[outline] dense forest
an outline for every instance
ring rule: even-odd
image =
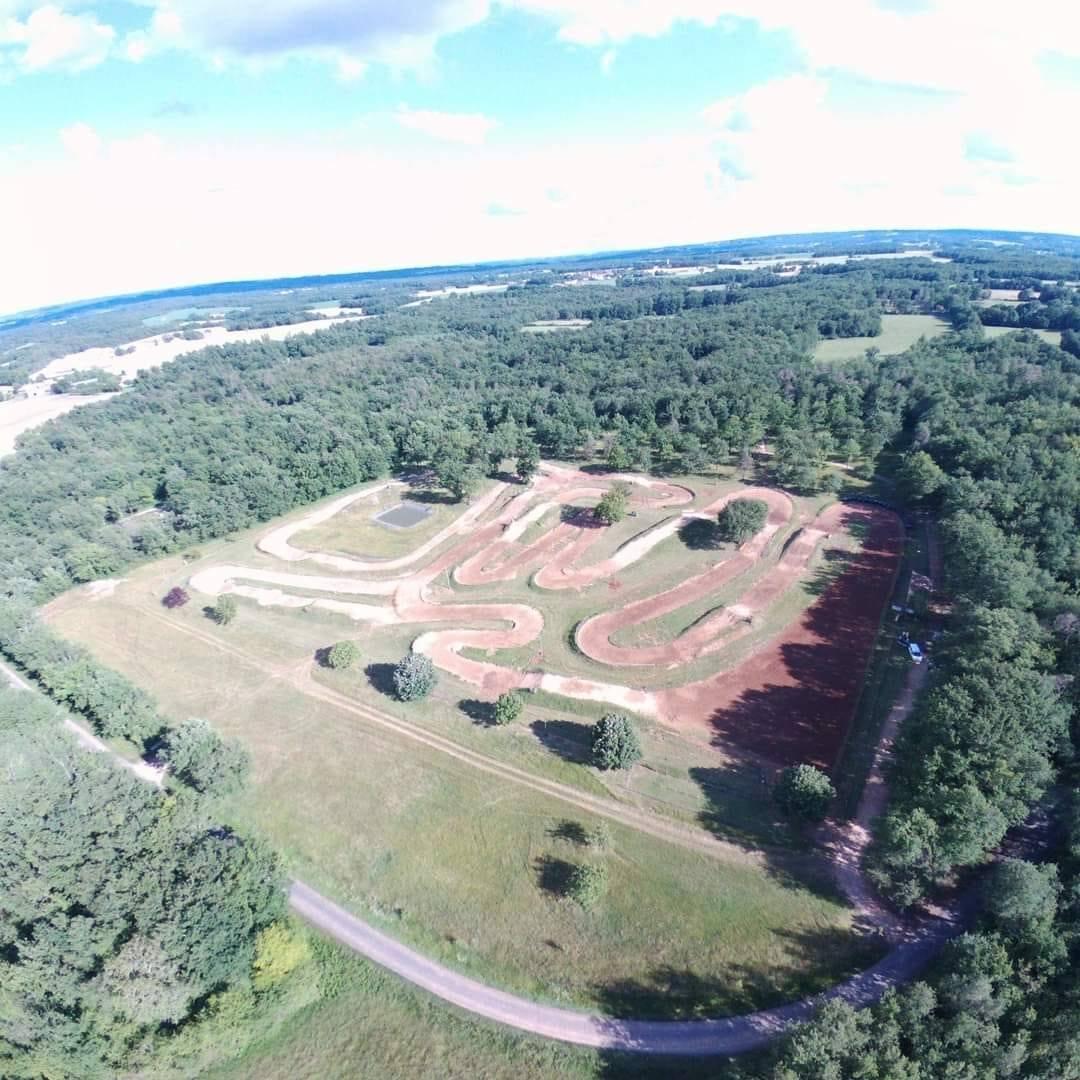
[[[0,798],[0,1061],[5,1076],[65,1075],[74,1060],[99,1069],[137,1068],[171,1039],[190,1039],[224,1007],[259,1008],[258,960],[282,914],[277,862],[256,838],[234,834],[221,808],[244,763],[201,783],[198,753],[213,733],[176,726],[141,692],[41,628],[32,609],[76,583],[117,574],[130,564],[243,528],[352,485],[398,470],[430,465],[458,493],[509,456],[604,459],[614,468],[697,472],[716,464],[747,463],[764,439],[771,451],[765,479],[802,492],[843,488],[843,465],[935,523],[945,559],[949,611],[928,687],[897,744],[892,803],[878,830],[871,866],[878,885],[898,906],[913,906],[947,888],[983,897],[973,929],[949,946],[925,979],[860,1015],[833,1005],[752,1074],[778,1078],[1080,1077],[1080,998],[1072,971],[1080,957],[1079,818],[1073,796],[1080,676],[1080,362],[1066,334],[1062,349],[1024,331],[987,340],[998,308],[980,303],[988,289],[1028,289],[1032,297],[1006,307],[1017,326],[1076,330],[1078,251],[956,245],[945,260],[874,258],[818,265],[788,276],[761,269],[712,271],[700,280],[627,274],[613,284],[564,287],[538,278],[498,294],[455,296],[294,338],[208,348],[139,377],[132,389],[22,436],[18,454],[0,462],[0,649],[58,704],[46,707],[29,695],[0,695],[0,737],[12,766]],[[52,736],[60,706],[106,735],[197,761],[180,795],[165,799]],[[897,355],[815,364],[810,351],[822,337],[875,336],[891,313],[938,314],[955,329]],[[1057,822],[1045,844],[985,870],[988,855],[1042,803]],[[590,325],[538,335],[521,331],[535,320],[591,320]],[[200,954],[184,951],[196,927]]]

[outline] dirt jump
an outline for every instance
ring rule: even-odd
[[[831,504],[807,522],[788,495],[774,489],[749,487],[711,499],[687,487],[637,475],[599,476],[545,463],[529,486],[495,484],[440,532],[402,557],[378,560],[295,547],[292,538],[400,482],[388,481],[342,497],[261,537],[258,550],[287,564],[308,563],[334,571],[331,575],[226,564],[201,570],[191,578],[191,587],[211,597],[230,592],[264,606],[320,608],[372,626],[413,623],[423,628],[412,648],[489,698],[510,689],[539,690],[632,710],[682,730],[781,765],[802,760],[831,766],[852,715],[881,612],[892,586],[902,544],[902,528],[896,516],[882,508]],[[619,605],[615,575],[649,568],[650,553],[694,520],[709,519],[734,498],[760,498],[769,508],[764,528],[727,557],[667,588]],[[536,643],[544,628],[544,614],[530,603],[468,602],[468,589],[504,583],[547,592],[582,592],[607,580],[599,610],[581,621],[572,635],[577,651],[597,668],[595,678],[544,670],[520,671],[492,654]],[[815,602],[792,621],[766,618],[780,599],[808,574],[830,536],[857,532],[863,536],[860,552],[835,560]],[[612,637],[741,585],[740,591],[668,641],[637,645],[617,644]],[[650,521],[611,552],[606,530],[581,501],[597,500],[616,481],[627,485],[631,512]],[[717,671],[673,687],[634,686],[641,668],[671,670],[702,661]],[[726,650],[748,634],[755,634],[750,648],[725,665]],[[782,546],[777,534],[795,527]]]

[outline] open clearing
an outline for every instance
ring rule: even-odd
[[[588,511],[613,479],[546,464],[530,487],[493,483],[466,509],[449,506],[440,521],[397,531],[371,523],[372,514],[402,501],[401,483],[378,483],[230,541],[211,544],[189,566],[177,557],[141,568],[110,590],[74,590],[47,608],[49,622],[157,695],[171,716],[203,716],[251,748],[256,789],[245,812],[287,853],[292,871],[365,917],[459,970],[546,1001],[584,1004],[624,1015],[726,1014],[771,1004],[829,984],[866,961],[873,947],[857,934],[820,861],[794,851],[798,839],[774,815],[761,780],[778,764],[807,757],[828,763],[852,710],[879,613],[878,586],[891,579],[895,521],[885,512],[796,500],[777,492],[629,477],[634,515],[609,528],[598,528]],[[590,619],[617,611],[646,625],[708,585],[679,587],[694,577],[732,589],[730,604],[659,645],[622,645],[611,664],[612,630]],[[647,759],[627,774],[603,774],[588,766],[587,727],[612,702],[639,712]],[[741,493],[765,496],[772,507],[767,528],[740,550],[686,546],[682,529]],[[384,696],[388,667],[411,647],[430,654],[444,674],[432,700],[410,706]],[[601,907],[587,913],[560,896],[570,863],[605,863],[611,887]],[[488,728],[488,703],[501,689],[530,688],[524,718],[507,729]],[[358,641],[367,669],[337,672],[316,666],[314,653],[342,637]],[[225,629],[206,621],[199,608],[224,591],[241,597],[241,616]],[[348,534],[351,519],[358,534],[406,538],[406,551],[378,553]],[[187,580],[194,602],[168,614],[159,603],[166,589]],[[605,852],[582,841],[606,817],[613,842]],[[785,705],[752,715],[759,694],[778,687]],[[718,844],[713,835],[768,844],[763,851]],[[340,529],[335,543],[318,548],[318,530]],[[735,724],[724,692],[741,710]]]
[[[246,330],[229,330],[223,327],[210,327],[200,330],[202,338],[188,341],[178,334],[174,336],[164,333],[130,342],[122,347],[133,351],[117,356],[115,347],[93,347],[52,360],[39,373],[47,380],[56,378],[71,371],[99,368],[114,374],[132,377],[139,371],[151,369],[180,356],[208,346],[267,339],[277,341],[300,333],[310,333],[343,322],[353,321],[366,317],[359,314],[337,319],[314,319],[301,323]]]
[[[97,395],[61,395],[49,394],[41,396],[0,401],[0,457],[14,452],[16,439],[23,433],[37,427],[78,407],[105,400],[115,395],[106,393]]]
[[[921,337],[933,338],[949,330],[948,323],[932,315],[882,315],[882,333],[875,337],[861,337],[826,339],[819,342],[814,350],[814,359],[821,361],[833,361],[860,357],[869,348],[876,348],[884,355],[893,355],[905,351]]]
[[[1056,330],[1032,329],[1024,331],[1035,335],[1049,344],[1060,346],[1061,338],[1061,332]],[[991,339],[1003,336],[1007,334],[1021,332],[1024,328],[1014,327],[984,326],[983,330],[986,337]]]

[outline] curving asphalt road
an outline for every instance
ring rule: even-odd
[[[498,990],[453,971],[417,953],[349,913],[298,880],[290,886],[289,901],[294,912],[320,930],[384,968],[457,1007],[476,1015],[529,1033],[589,1047],[660,1055],[731,1056],[762,1048],[797,1023],[808,1021],[823,1002],[838,997],[858,1007],[876,1002],[887,989],[915,978],[946,940],[963,930],[963,919],[956,917],[924,924],[872,968],[817,996],[768,1010],[731,1018],[678,1021],[622,1020],[541,1004]]]

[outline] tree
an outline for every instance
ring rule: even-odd
[[[609,468],[615,471],[623,471],[631,467],[632,461],[630,453],[624,445],[617,438],[609,448],[606,457],[607,464]]]
[[[535,443],[530,439],[522,442],[519,447],[516,462],[516,472],[522,483],[528,483],[536,472],[539,465],[540,457],[539,451]]]
[[[360,658],[360,649],[354,642],[346,640],[335,643],[326,653],[326,662],[329,667],[336,670],[343,670],[354,666]]]
[[[899,472],[898,479],[902,490],[908,499],[915,502],[925,500],[939,491],[945,482],[947,476],[930,455],[920,449],[906,456]]]
[[[250,769],[250,758],[241,744],[234,740],[225,740],[203,719],[191,719],[166,733],[162,742],[161,757],[169,766],[172,774],[188,786],[201,793],[217,796],[231,794],[244,785]]]
[[[216,604],[210,609],[213,620],[223,626],[230,624],[236,616],[238,609],[236,599],[230,594],[223,594],[218,599]]]
[[[128,941],[104,965],[97,983],[112,1008],[137,1025],[179,1022],[186,1014],[189,1002],[194,995],[194,988],[184,980],[176,962],[168,957],[158,942],[141,934],[137,934]]]
[[[1019,859],[1006,859],[995,865],[985,885],[986,908],[994,921],[1014,935],[1028,934],[1037,927],[1050,925],[1055,917],[1061,892],[1057,867],[1052,863],[1038,865]]]
[[[584,909],[589,910],[596,906],[606,893],[608,884],[607,867],[601,864],[575,864],[568,873],[566,888],[566,894]]]
[[[395,667],[393,673],[393,681],[397,698],[402,701],[411,701],[420,700],[427,697],[435,687],[437,680],[437,675],[431,659],[423,654],[410,652]]]
[[[607,714],[593,726],[591,735],[592,755],[594,764],[604,770],[627,769],[642,758],[642,749],[637,731],[628,717],[618,714]]]
[[[616,484],[606,491],[600,500],[594,511],[594,515],[599,521],[609,525],[619,522],[625,517],[627,511],[629,499],[629,488],[623,484]]]
[[[181,607],[188,603],[190,599],[188,592],[179,586],[175,586],[162,598],[162,605],[169,609],[173,609]]]
[[[719,535],[721,539],[740,545],[758,533],[765,525],[768,515],[768,506],[763,500],[745,499],[732,500],[722,508],[718,516]]]
[[[524,708],[524,703],[522,697],[514,691],[508,691],[499,696],[494,705],[493,714],[495,723],[501,726],[510,724],[519,718]]]
[[[776,802],[787,815],[809,821],[820,821],[825,817],[830,803],[836,797],[836,791],[828,776],[812,765],[802,764],[785,768],[773,793]]]

